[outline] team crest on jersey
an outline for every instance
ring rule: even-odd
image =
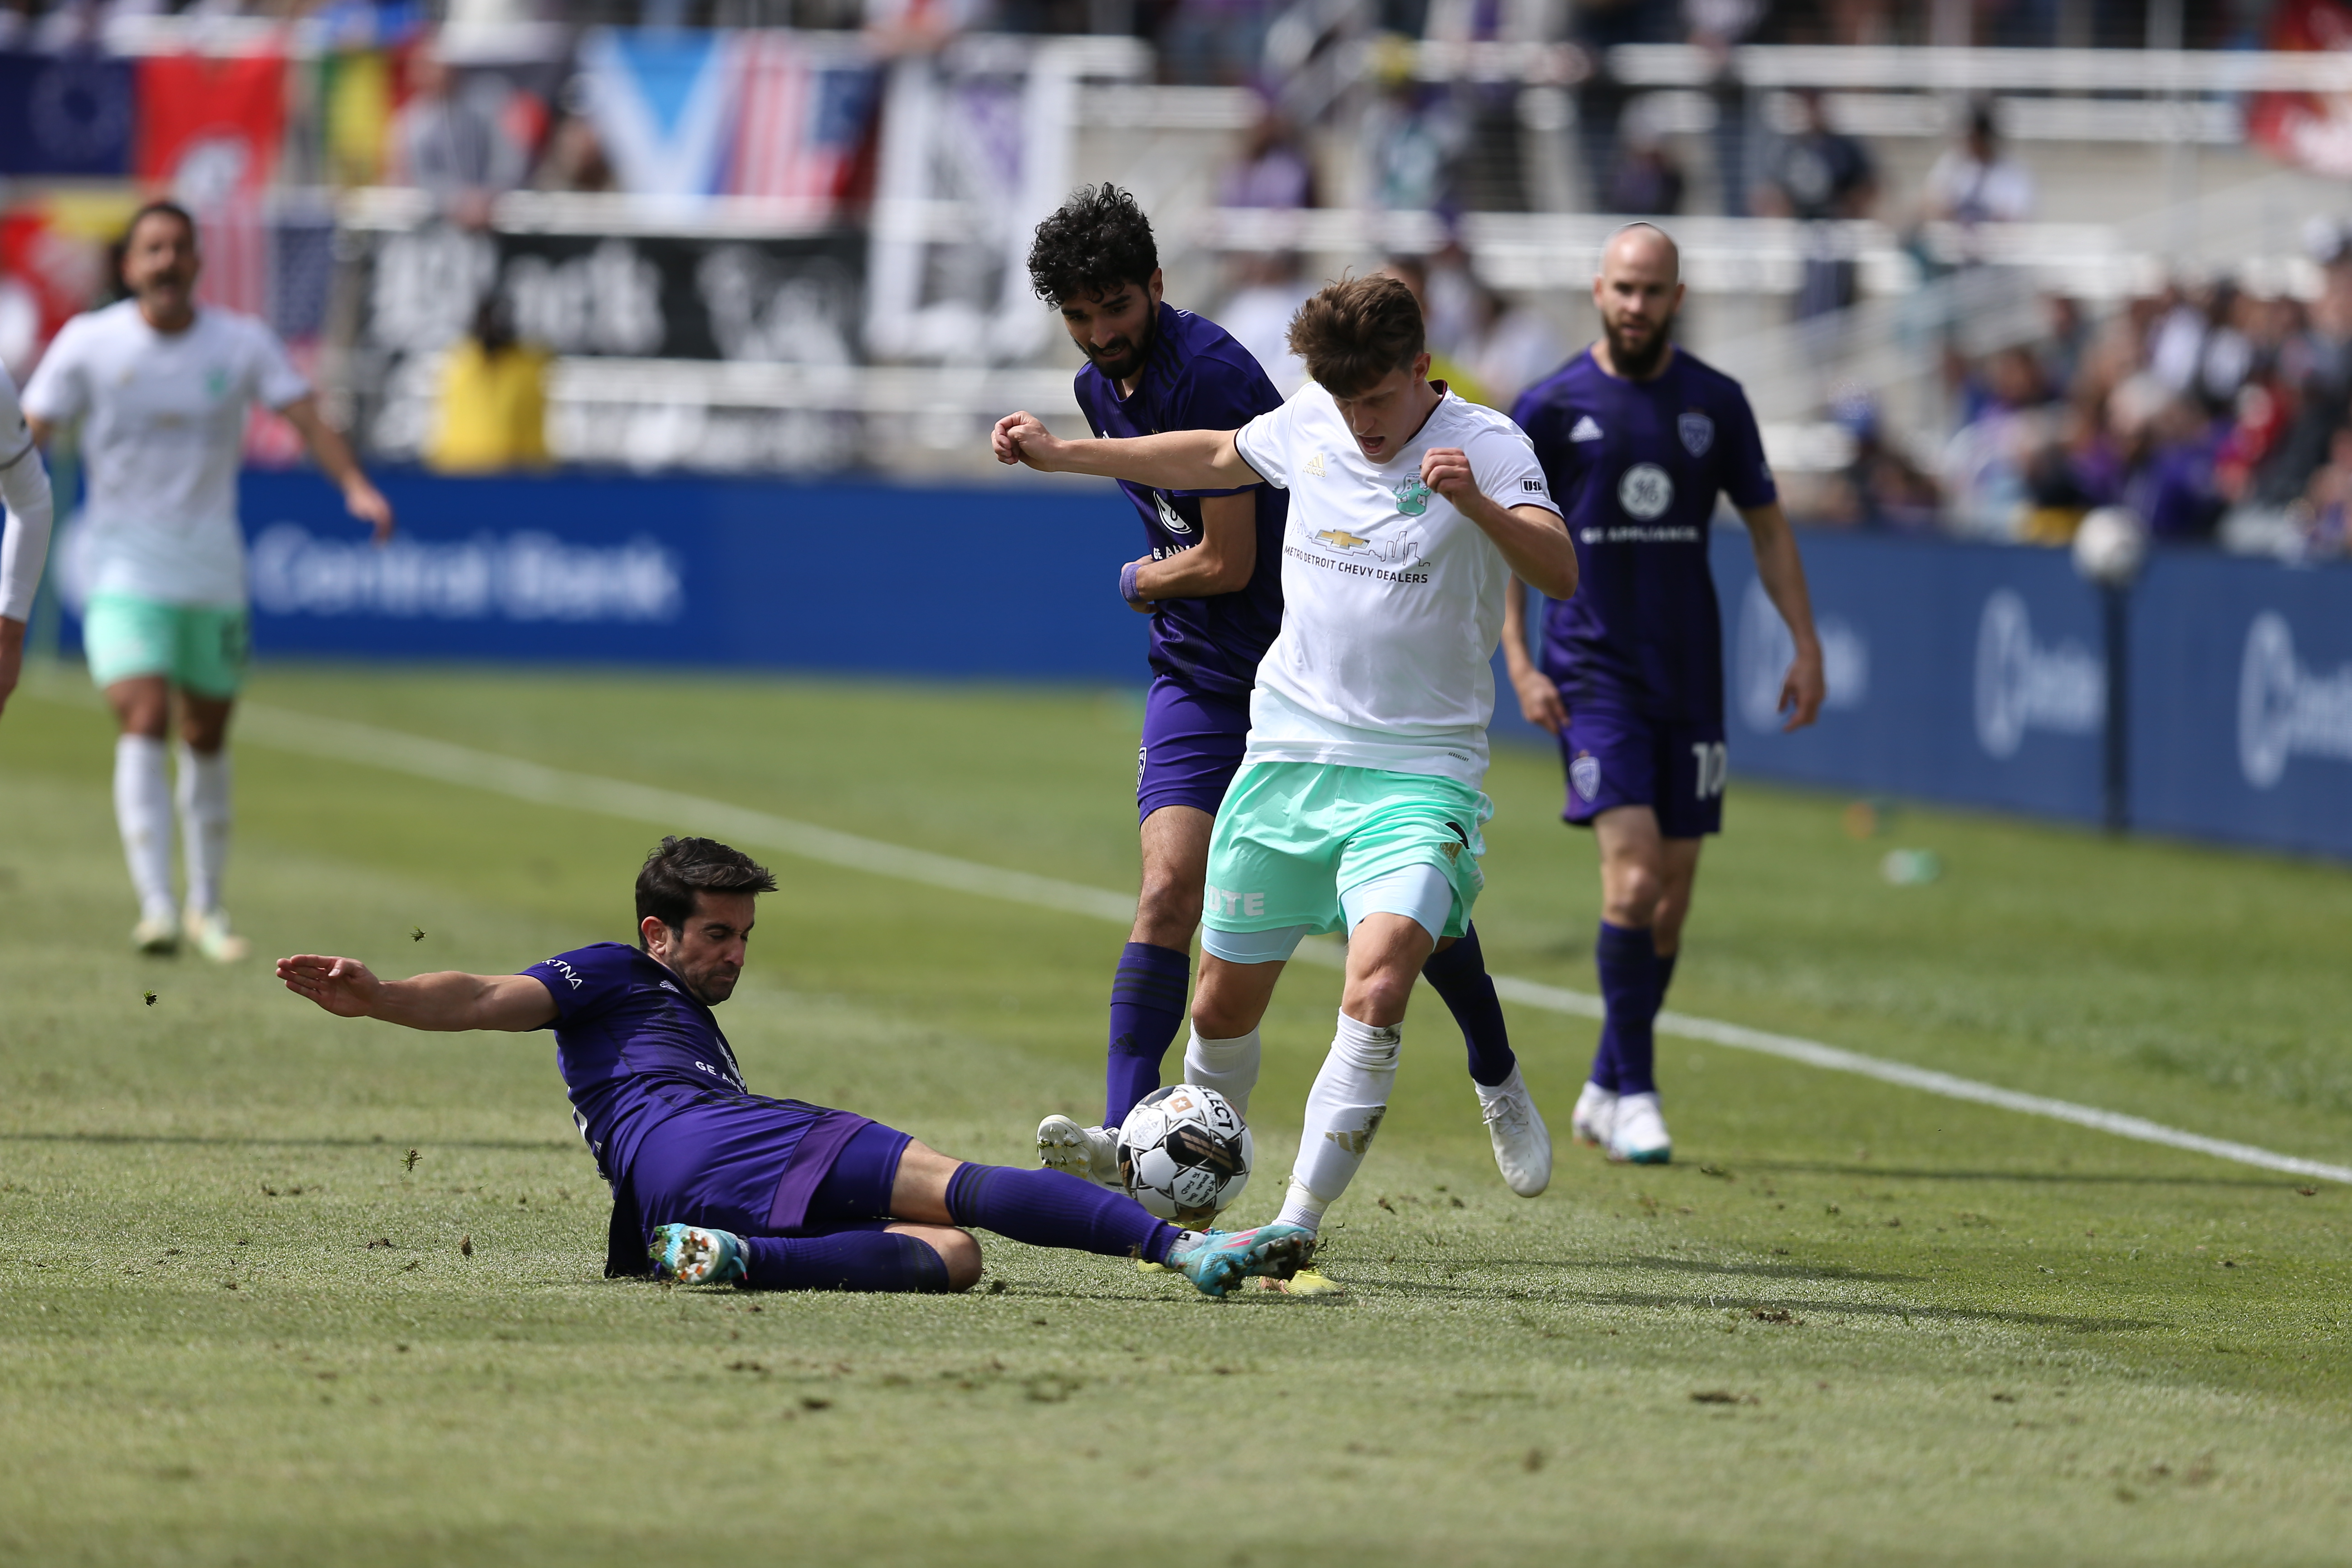
[[[1678,433],[1685,448],[1694,458],[1704,457],[1711,447],[1715,432],[1711,418],[1706,413],[1692,411],[1680,415],[1677,423]]]
[[[1397,510],[1406,516],[1421,516],[1426,511],[1433,492],[1416,474],[1397,485],[1392,492]]]
[[[1655,520],[1672,505],[1675,488],[1670,476],[1656,464],[1642,463],[1628,468],[1621,479],[1617,490],[1617,498],[1623,511],[1634,519],[1644,521]]]
[[[1166,494],[1155,490],[1153,494],[1159,520],[1162,527],[1172,534],[1181,537],[1192,535],[1193,526],[1178,514]]]
[[[1569,770],[1571,785],[1581,799],[1590,802],[1597,797],[1601,781],[1601,768],[1599,760],[1588,752],[1580,752],[1572,762]]]

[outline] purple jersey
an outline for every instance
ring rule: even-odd
[[[607,942],[558,955],[522,971],[545,984],[556,1005],[555,1034],[559,1065],[578,1126],[608,1181],[624,1176],[646,1131],[682,1110],[714,1102],[751,1101],[735,1058],[709,1006],[688,993],[669,969],[635,948]]]
[[[1563,502],[1578,556],[1580,586],[1572,599],[1548,605],[1542,666],[1561,686],[1570,708],[1592,704],[1669,722],[1720,723],[1723,710],[1721,627],[1708,554],[1709,526],[1719,492],[1745,510],[1778,498],[1752,413],[1738,384],[1678,348],[1659,377],[1638,384],[1603,373],[1588,351],[1521,396],[1513,416],[1531,438],[1555,497]]]
[[[1122,438],[1181,429],[1235,430],[1284,401],[1252,355],[1214,322],[1163,303],[1159,309],[1154,340],[1133,395],[1121,398],[1115,384],[1089,363],[1076,378],[1076,398],[1097,437]],[[1288,499],[1283,489],[1261,485],[1255,489],[1257,545],[1255,569],[1248,584],[1236,592],[1202,598],[1161,601],[1151,621],[1150,667],[1200,694],[1245,702],[1254,688],[1257,665],[1281,624],[1280,552]],[[1201,498],[1243,493],[1237,489],[1162,491],[1119,480],[1142,519],[1151,558],[1160,560],[1194,547],[1202,541]]]

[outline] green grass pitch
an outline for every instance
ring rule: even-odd
[[[246,744],[231,905],[262,952],[241,968],[137,959],[109,802],[110,729],[76,673],[56,671],[9,706],[0,743],[0,1562],[228,1564],[702,1561],[891,1563],[2338,1563],[2352,1560],[2352,1192],[1717,1047],[1661,1041],[1676,1164],[1624,1170],[1563,1144],[1552,1190],[1522,1202],[1495,1177],[1451,1024],[1432,995],[1415,1001],[1393,1113],[1326,1237],[1345,1300],[1205,1300],[1119,1263],[986,1241],[988,1279],[970,1296],[915,1299],[690,1293],[598,1279],[607,1204],[567,1115],[544,1037],[427,1037],[325,1017],[274,986],[266,958],[299,949],[358,953],[385,971],[512,970],[565,946],[627,934],[629,879],[657,828]],[[1838,799],[1740,784],[1706,864],[1674,1005],[2326,1160],[2352,1150],[2352,874],[2316,867],[1917,809],[1867,843],[1841,832]],[[254,699],[677,789],[885,839],[1114,889],[1133,887],[1132,697],[955,687],[272,668]],[[865,1110],[966,1158],[1023,1163],[1039,1114],[1097,1108],[1103,999],[1121,933],[1098,921],[778,858],[745,984],[721,1014],[754,1089]],[[1497,760],[1482,933],[1496,970],[1589,991],[1596,894],[1590,841],[1558,826],[1555,763],[1514,752]],[[1335,973],[1298,967],[1271,1016],[1249,1219],[1271,1211],[1337,996]],[[1560,1131],[1591,1046],[1591,1024],[1514,1009],[1528,1079]],[[1933,848],[1948,869],[1934,886],[1889,888],[1875,868],[1890,846]]]

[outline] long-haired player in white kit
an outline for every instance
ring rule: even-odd
[[[53,499],[45,466],[19,403],[16,386],[4,367],[0,369],[0,501],[5,504],[5,531],[0,531],[0,712],[20,679],[26,626],[46,560],[53,522]]]
[[[219,903],[231,819],[226,731],[248,651],[245,554],[235,494],[248,408],[257,403],[287,417],[320,468],[341,487],[349,512],[387,540],[394,511],[318,410],[310,387],[268,326],[249,317],[194,301],[201,260],[195,222],[177,205],[156,201],[136,212],[125,235],[121,279],[130,299],[74,318],[59,331],[24,390],[23,405],[37,441],[79,421],[86,474],[90,583],[82,631],[90,670],[120,721],[113,788],[119,826],[141,913],[131,941],[143,952],[171,953],[184,936],[205,956],[226,963],[247,953]],[[177,795],[188,872],[184,911],[175,908],[170,874],[174,792],[166,770],[166,738],[175,692],[181,710]]]
[[[1403,283],[1375,277],[1331,284],[1300,308],[1289,335],[1314,380],[1282,406],[1234,431],[1173,431],[1124,439],[1058,440],[1031,414],[1008,416],[993,433],[999,459],[1178,489],[1232,488],[1262,481],[1291,492],[1283,545],[1284,623],[1258,666],[1244,760],[1214,819],[1186,1078],[1244,1105],[1257,1073],[1260,1024],[1286,961],[1308,933],[1348,932],[1346,980],[1334,1040],[1308,1098],[1297,1160],[1276,1226],[1314,1230],[1359,1168],[1382,1119],[1396,1071],[1407,1000],[1426,960],[1465,931],[1479,889],[1494,656],[1513,574],[1563,600],[1575,593],[1578,558],[1530,443],[1511,421],[1430,382],[1421,310]]]

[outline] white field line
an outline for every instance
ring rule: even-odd
[[[803,858],[956,891],[1130,925],[1137,907],[1132,896],[899,846],[668,789],[553,768],[456,744],[344,721],[246,703],[240,709],[239,735],[246,742],[344,763],[358,763],[530,802],[660,826],[667,831],[698,830],[741,844],[782,850]],[[1739,1025],[1666,1012],[1656,1020],[1658,1031],[1963,1100],[2059,1121],[2130,1139],[2300,1176],[2352,1184],[2352,1169],[2176,1129],[2141,1118],[2019,1091]],[[1600,997],[1498,973],[1494,978],[1498,996],[1524,1006],[1596,1020],[1604,1015]],[[1301,946],[1299,958],[1330,968],[1341,965],[1343,949],[1331,939],[1315,939]]]

